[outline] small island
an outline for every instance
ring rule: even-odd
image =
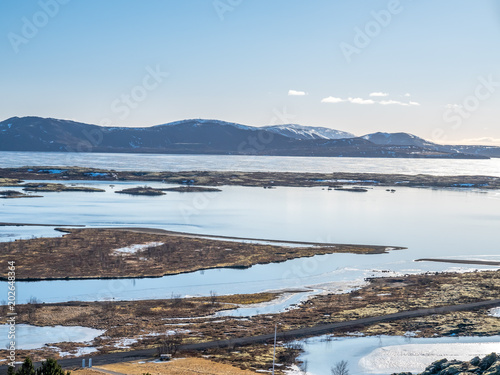
[[[25,194],[21,192],[12,190],[6,190],[4,191],[0,191],[0,198],[3,199],[25,198],[32,198],[41,197],[43,196],[35,195],[31,195]]]
[[[18,179],[14,178],[6,178],[0,177],[0,186],[7,187],[19,186],[19,185],[22,181]]]
[[[365,192],[369,191],[365,188],[357,187],[352,187],[348,188],[344,187],[337,187],[333,189],[339,191],[360,192]]]
[[[76,192],[105,192],[105,190],[97,188],[85,186],[70,186],[58,183],[26,183],[22,185],[24,191],[47,192],[65,192],[69,191]]]
[[[161,189],[157,189],[145,186],[143,187],[139,187],[129,188],[114,192],[121,194],[138,195],[157,196],[166,194]]]

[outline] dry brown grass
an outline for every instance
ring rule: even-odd
[[[85,375],[101,375],[104,373],[102,372],[94,369],[90,369],[87,368],[83,369],[72,370],[71,373],[72,374]]]
[[[255,371],[246,370],[242,370],[236,367],[226,364],[216,362],[202,358],[183,358],[179,359],[175,359],[169,362],[156,363],[152,362],[140,363],[136,361],[99,366],[100,368],[129,375],[141,375],[145,373],[149,373],[153,375],[195,375],[199,374],[228,375],[244,375],[255,374]],[[74,372],[79,375],[95,375],[93,374],[82,374]]]

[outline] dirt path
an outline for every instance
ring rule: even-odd
[[[280,240],[253,238],[237,237],[217,235],[197,234],[193,233],[170,231],[156,228],[114,227],[106,227],[97,229],[101,229],[125,231],[129,231],[139,233],[166,235],[179,236],[192,238],[215,239],[245,241],[255,241],[282,244],[284,244],[314,246],[329,247],[333,247],[341,245],[337,243],[328,243],[314,242],[300,241]],[[393,246],[382,246],[368,245],[373,248],[379,248],[382,250],[399,250],[406,249],[405,247]],[[353,244],[349,244],[349,246],[365,246],[367,245]]]
[[[359,327],[389,321],[412,318],[445,313],[495,307],[500,305],[500,299],[495,299],[471,303],[439,307],[406,311],[380,316],[359,319],[350,321],[325,324],[282,332],[278,332],[277,336],[279,340],[293,339],[308,336],[315,336],[330,333],[336,330],[355,329]],[[274,337],[273,332],[269,334],[231,339],[184,345],[180,347],[180,350],[189,351],[196,351],[219,347],[231,347],[271,341]],[[93,364],[98,366],[112,363],[129,361],[148,358],[156,354],[156,349],[145,349],[132,351],[106,354],[102,355],[92,356]],[[62,359],[58,362],[65,368],[78,367],[81,365],[81,358]],[[3,365],[0,369],[0,374],[7,374],[7,366]]]
[[[466,264],[483,265],[500,266],[500,261],[494,261],[472,260],[461,260],[449,259],[429,258],[424,258],[415,260],[417,262],[425,261],[449,263]]]

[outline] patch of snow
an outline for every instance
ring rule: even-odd
[[[305,372],[302,370],[296,365],[292,365],[288,370],[284,370],[284,373],[287,375],[312,375],[311,373],[307,372]]]
[[[98,349],[94,347],[78,347],[75,351],[67,352],[63,352],[59,349],[61,348],[53,347],[48,347],[54,349],[59,352],[60,357],[74,356],[78,357],[98,352]]]
[[[500,307],[495,307],[497,308],[493,308],[489,310],[489,315],[495,317],[499,317],[500,319]]]
[[[347,334],[348,336],[357,337],[364,337],[365,335],[364,333],[360,332],[348,332]]]
[[[138,342],[138,339],[123,338],[123,339],[118,340],[114,345],[115,348],[126,349],[133,344]]]
[[[136,244],[129,246],[113,250],[113,253],[122,254],[134,254],[138,252],[146,249],[150,247],[155,247],[160,246],[164,244],[163,242],[148,242],[150,243],[142,244]]]
[[[337,139],[352,138],[356,136],[354,134],[329,128],[323,127],[319,127],[305,126],[297,124],[284,124],[282,125],[267,126],[261,127],[268,131],[288,137],[296,139],[306,140],[309,139],[324,139],[328,140]]]

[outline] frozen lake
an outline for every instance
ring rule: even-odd
[[[320,336],[312,339],[301,340],[304,346],[305,352],[299,359],[307,363],[307,373],[311,375],[322,375],[330,373],[330,368],[343,359],[348,362],[349,371],[351,375],[366,374],[391,374],[397,372],[410,372],[417,373],[421,372],[434,361],[444,358],[450,360],[455,359],[464,361],[469,360],[476,356],[482,357],[493,352],[500,352],[500,336],[480,337],[457,337],[419,338],[396,336],[345,337]]]
[[[476,266],[423,262],[414,263],[414,259],[425,257],[500,260],[496,235],[500,220],[500,200],[497,192],[472,190],[398,188],[395,194],[387,193],[384,188],[375,188],[361,194],[323,190],[319,187],[266,189],[247,187],[225,186],[220,193],[187,193],[169,192],[166,196],[151,197],[114,194],[115,190],[143,184],[119,182],[112,187],[106,182],[93,182],[88,185],[107,189],[105,193],[66,192],[62,193],[43,193],[44,198],[2,200],[0,208],[2,221],[19,222],[83,224],[91,227],[126,226],[150,227],[204,234],[283,240],[404,246],[409,249],[377,255],[332,254],[293,260],[282,263],[254,266],[247,270],[217,269],[159,278],[142,279],[18,282],[18,303],[25,302],[32,296],[44,302],[75,300],[168,298],[172,293],[183,295],[209,295],[211,290],[219,294],[247,293],[290,288],[310,288],[320,292],[324,290],[340,292],[362,284],[364,279],[371,276],[446,270],[465,270]],[[7,241],[15,238],[36,235],[61,234],[48,227],[0,227],[0,240]],[[159,182],[150,186],[166,186]]]
[[[73,326],[64,326],[42,327],[34,326],[23,324],[16,324],[15,329],[15,334],[16,348],[24,350],[43,348],[46,344],[64,342],[76,342],[81,343],[90,341],[106,332],[103,330],[99,330],[85,327]],[[8,338],[9,326],[5,324],[0,326],[0,346],[5,349],[11,340]]]

